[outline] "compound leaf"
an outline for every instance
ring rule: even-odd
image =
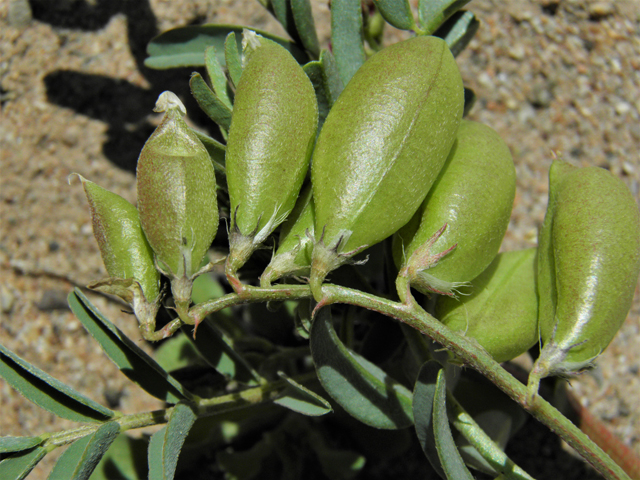
[[[184,388],[179,382],[163,369],[156,362],[97,310],[78,288],[67,297],[71,309],[87,330],[98,342],[109,357],[126,376],[150,394],[169,403],[176,403],[185,399],[194,399],[193,394]]]

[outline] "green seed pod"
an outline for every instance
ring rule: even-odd
[[[251,32],[245,32],[244,51],[248,61],[244,69],[236,91],[233,113],[226,151],[226,169],[231,211],[230,251],[226,268],[228,276],[235,277],[235,272],[244,264],[251,254],[288,215],[294,206],[308,169],[309,161],[317,130],[318,108],[313,86],[301,67],[285,48]]]
[[[550,184],[548,209],[539,236],[538,290],[540,301],[539,326],[543,348],[530,377],[530,394],[535,394],[540,378],[550,375],[575,373],[590,366],[595,358],[608,346],[625,319],[630,309],[640,269],[640,216],[636,202],[624,183],[605,170],[597,167],[577,168],[561,161],[554,161],[549,174]]]
[[[453,144],[462,114],[464,101],[461,76],[454,59],[445,42],[439,38],[420,36],[389,46],[368,59],[353,77],[332,108],[319,135],[313,157],[312,180],[316,218],[311,285],[317,297],[320,293],[319,288],[326,275],[355,253],[384,239],[408,222],[423,200],[442,167]]]
[[[286,221],[282,226],[280,232],[278,247],[270,263],[261,276],[261,286],[265,288],[269,287],[273,281],[287,275],[308,275],[311,263],[311,255],[313,247],[314,223],[314,209],[310,184],[300,196],[294,208]]]
[[[165,112],[162,122],[144,145],[137,164],[138,196],[138,205],[142,227],[155,254],[158,265],[172,280],[180,278],[189,279],[196,273],[216,234],[218,225],[218,215],[215,174],[211,160],[205,147],[183,119],[187,111],[173,92],[164,92],[157,101],[155,111]]]
[[[475,339],[498,363],[512,359],[528,350],[538,341],[538,303],[536,285],[536,248],[498,254],[493,261],[473,282],[474,287],[472,293],[459,299],[448,296],[439,296],[436,306],[435,316],[443,323],[453,330]]]
[[[464,120],[460,124],[456,141],[443,168],[418,212],[408,224],[397,232],[394,238],[394,259],[397,265],[408,265],[411,284],[423,293],[431,292],[453,294],[456,288],[475,278],[487,267],[497,254],[508,225],[515,195],[516,180],[515,169],[509,148],[494,130],[481,123]],[[422,248],[434,235],[446,223],[446,230],[427,248]],[[456,247],[433,264],[433,255],[429,252],[444,252],[452,246]]]
[[[137,209],[125,199],[78,175],[82,183],[90,207],[94,234],[100,250],[103,261],[109,276],[115,279],[134,279],[139,283],[146,298],[150,302],[154,302],[159,295],[160,275],[154,265],[153,252],[146,239],[141,227]]]

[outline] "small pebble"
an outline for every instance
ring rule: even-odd
[[[68,310],[67,296],[68,292],[61,290],[55,290],[51,289],[44,291],[40,300],[36,305],[39,310],[44,312],[58,310]]]
[[[610,2],[596,2],[589,5],[588,10],[589,15],[590,19],[594,20],[598,20],[613,14],[614,12],[614,5]]]
[[[0,307],[3,314],[8,314],[12,311],[15,301],[15,297],[9,288],[9,287],[3,284],[0,284]]]

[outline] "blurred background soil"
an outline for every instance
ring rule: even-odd
[[[75,285],[85,285],[105,274],[92,232],[86,200],[78,181],[67,181],[74,171],[135,203],[135,165],[139,151],[159,119],[151,111],[161,91],[172,89],[184,99],[194,126],[205,129],[208,123],[188,94],[189,70],[151,71],[143,66],[146,44],[155,34],[180,25],[208,23],[241,23],[284,35],[282,29],[255,0],[56,0],[2,0],[0,7],[0,344],[102,404],[128,412],[159,408],[158,402],[125,379],[66,307],[66,297]],[[518,175],[518,191],[504,250],[534,246],[547,203],[547,174],[554,152],[575,165],[605,167],[623,180],[638,200],[640,180],[640,3],[636,0],[621,1],[551,0],[472,1],[468,6],[481,21],[480,30],[468,49],[457,58],[466,85],[474,89],[479,99],[469,117],[496,128],[512,150]],[[579,400],[640,455],[640,302],[637,290],[634,306],[621,331],[593,370],[570,383]],[[29,403],[0,379],[0,435],[26,435],[71,428],[71,424]],[[97,306],[132,338],[140,340],[135,319],[101,296],[90,296]],[[329,9],[327,0],[311,0],[322,43],[327,45]],[[57,454],[48,456],[28,478],[45,478]],[[406,34],[390,31],[393,41]]]

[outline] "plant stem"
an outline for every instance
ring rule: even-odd
[[[351,304],[379,312],[396,319],[418,330],[446,348],[467,365],[480,372],[536,418],[549,428],[572,447],[590,464],[607,479],[629,479],[625,472],[599,447],[584,433],[550,404],[537,394],[532,402],[527,402],[527,393],[526,386],[522,384],[506,371],[485,351],[467,338],[454,332],[419,307],[412,297],[410,302],[400,303],[387,300],[361,292],[333,285],[324,285],[322,305],[341,303]]]
[[[224,415],[232,411],[248,408],[277,399],[289,385],[284,379],[272,382],[225,395],[212,398],[200,399],[195,403],[195,409],[198,418],[220,415]],[[128,415],[123,415],[112,420],[120,424],[122,432],[129,430],[167,423],[175,407],[170,407],[165,409]],[[103,423],[94,424],[87,424],[74,429],[57,432],[51,435],[43,442],[42,446],[54,448],[65,445],[85,436],[94,433]],[[298,383],[305,384],[317,382],[316,372],[309,372],[292,378]]]
[[[384,314],[412,327],[446,348],[467,366],[473,368],[486,377],[541,422],[549,428],[573,448],[604,477],[611,480],[630,480],[624,471],[599,447],[584,433],[550,404],[537,394],[532,401],[528,401],[526,387],[505,370],[483,349],[464,336],[454,332],[422,309],[411,296],[408,286],[401,283],[398,289],[405,303],[395,302],[360,291],[325,283],[322,287],[323,298],[316,308],[338,303],[354,305]],[[262,288],[247,286],[238,294],[229,294],[217,299],[194,306],[189,312],[189,316],[197,326],[208,314],[236,305],[269,301],[293,300],[312,297],[310,289],[307,285],[277,285],[270,288]]]
[[[471,415],[462,407],[452,394],[447,395],[447,403],[449,408],[452,413],[452,424],[463,436],[481,455],[491,466],[495,470],[506,480],[534,480],[529,474],[511,460],[494,442],[475,421]]]
[[[283,284],[281,285],[275,285],[269,288],[256,287],[245,285],[240,293],[232,293],[213,300],[196,305],[189,310],[190,324],[197,325],[208,315],[228,307],[250,303],[261,303],[271,301],[279,301],[294,300],[311,297],[311,293],[308,285],[291,285]]]

